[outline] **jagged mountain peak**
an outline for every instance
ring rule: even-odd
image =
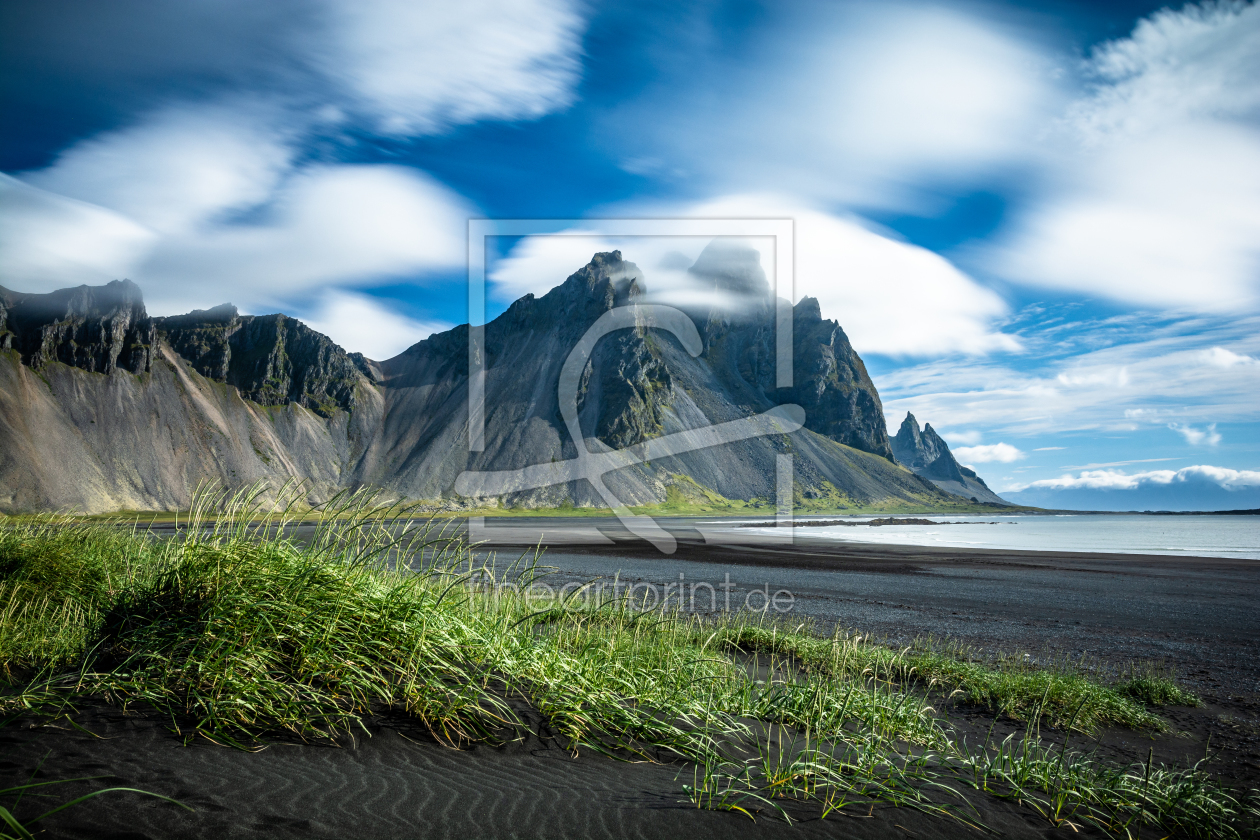
[[[129,279],[113,280],[102,286],[81,285],[45,293],[19,293],[0,286],[0,307],[9,311],[22,310],[20,317],[30,320],[50,321],[77,318],[101,318],[125,310],[135,319],[147,317],[140,288]]]
[[[637,265],[624,259],[620,251],[597,252],[588,263],[540,297],[528,293],[514,301],[503,313],[486,324],[487,353],[493,358],[504,348],[503,339],[514,335],[521,330],[543,330],[557,326],[567,333],[579,329],[584,330],[604,312],[640,298],[645,292],[643,274]],[[395,359],[423,357],[435,351],[444,357],[462,351],[467,345],[467,325],[461,325],[445,332],[432,335],[408,348]]]
[[[770,289],[764,269],[760,263],[760,253],[740,238],[730,237],[716,237],[708,244],[688,271],[694,276],[712,282],[715,289],[737,295],[759,298],[770,298]]]
[[[818,321],[822,320],[820,304],[817,298],[809,296],[803,296],[794,307],[794,315],[795,319],[803,322]]]
[[[239,317],[239,310],[232,303],[224,303],[206,310],[193,310],[187,314],[176,316],[170,316],[163,318],[164,323],[171,326],[180,325],[208,324],[215,323],[229,323]]]
[[[572,297],[576,295],[587,298],[596,298],[614,305],[625,302],[626,298],[641,294],[644,288],[644,275],[635,263],[625,260],[619,250],[595,253],[588,264],[572,274],[558,288],[562,297]],[[612,293],[612,300],[606,300],[610,289]],[[551,297],[549,292],[543,299]]]
[[[134,374],[149,373],[164,344],[204,377],[235,386],[245,398],[263,405],[298,404],[326,417],[354,407],[363,377],[375,380],[370,367],[361,356],[349,354],[324,335],[283,314],[244,316],[230,303],[177,316],[148,317],[140,288],[129,280],[117,280],[102,286],[80,286],[43,294],[23,294],[0,288],[0,348],[17,350],[24,365],[37,369],[55,361],[93,373],[110,374],[119,369]]]
[[[908,412],[891,444],[896,460],[916,474],[928,479],[942,489],[983,502],[1006,504],[1003,500],[991,491],[982,479],[972,470],[959,464],[943,438],[927,423],[920,429],[918,422],[912,413]]]

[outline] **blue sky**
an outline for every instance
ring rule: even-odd
[[[392,0],[116,2],[0,2],[0,285],[33,292],[127,276],[139,282],[155,315],[232,302],[248,312],[283,311],[304,318],[352,350],[383,358],[465,317],[465,220],[476,217],[754,216],[796,219],[796,294],[811,294],[845,328],[876,379],[894,432],[907,409],[935,427],[992,486],[1012,499],[1107,508],[1260,506],[1260,90],[1260,9],[1246,2],[1165,7],[1150,3],[584,3],[550,0],[430,4]],[[502,260],[492,267],[491,310],[525,291],[544,291],[590,256],[526,240],[502,244]],[[661,243],[615,243],[667,287]]]

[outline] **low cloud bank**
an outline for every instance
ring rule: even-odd
[[[1085,470],[1075,475],[1068,474],[1002,490],[1002,495],[1013,502],[1051,508],[1093,510],[1183,510],[1198,511],[1260,508],[1260,471],[1238,470],[1208,465],[1197,465],[1175,470],[1154,470],[1132,473],[1114,469]]]

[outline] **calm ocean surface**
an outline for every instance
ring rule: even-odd
[[[1227,557],[1260,559],[1260,516],[1038,515],[1034,516],[914,516],[936,522],[963,522],[967,524],[805,527],[799,533],[810,537],[859,542],[935,546]],[[835,519],[836,517],[797,517],[797,522]],[[865,522],[877,517],[852,517],[851,522]]]

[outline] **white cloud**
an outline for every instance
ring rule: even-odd
[[[992,323],[1007,313],[1006,305],[999,296],[972,280],[946,260],[931,251],[881,236],[855,222],[815,212],[797,215],[797,297],[817,296],[825,316],[840,321],[859,352],[904,356],[955,352],[981,354],[997,350],[1018,351],[1019,340],[994,329]]]
[[[1221,368],[1228,368],[1240,365],[1253,365],[1260,364],[1260,360],[1250,356],[1237,354],[1225,348],[1215,346],[1201,353],[1200,358],[1207,364]]]
[[[23,179],[86,199],[81,201],[4,176],[0,188],[0,281],[21,291],[43,291],[129,276],[142,287],[151,312],[172,314],[231,301],[247,311],[296,302],[326,287],[417,275],[464,265],[467,218],[475,212],[462,198],[420,170],[390,165],[294,165],[281,134],[264,129],[252,109],[161,110],[131,127],[74,146],[47,169],[25,175]]]
[[[1143,463],[1164,462],[1174,460],[1183,460],[1178,458],[1164,457],[1166,458],[1157,458],[1135,459],[1109,462],[1093,463],[1082,465],[1070,465],[1062,467],[1062,469],[1071,470],[1093,470],[1103,468],[1121,466],[1128,466],[1134,464]]]
[[[1117,368],[1096,370],[1074,370],[1061,373],[1056,376],[1057,383],[1070,388],[1085,386],[1111,386],[1122,388],[1129,384],[1128,367],[1121,366]]]
[[[52,192],[112,209],[161,234],[183,234],[227,211],[248,208],[266,201],[288,170],[295,152],[284,133],[271,125],[278,117],[254,102],[191,107],[180,105],[151,114],[132,126],[83,140],[61,153],[51,167],[23,176],[27,182]]]
[[[355,0],[351,2],[324,2],[323,30],[303,46],[311,51],[311,61],[350,93],[351,106],[375,117],[383,130],[397,134],[428,133],[448,125],[487,119],[536,118],[570,103],[579,74],[583,21],[574,4],[560,0],[469,0],[456,3],[418,3],[407,0]]]
[[[435,333],[449,330],[453,325],[442,322],[417,321],[389,308],[385,301],[366,295],[331,289],[323,294],[318,308],[302,319],[308,326],[328,336],[348,351],[362,353],[372,360],[384,360],[394,357],[415,343]]]
[[[570,103],[579,75],[583,15],[567,0],[476,0],[455,5],[382,0],[328,2],[259,13],[228,4],[184,17],[158,14],[145,22],[143,37],[123,26],[116,34],[133,47],[149,78],[168,70],[197,76],[199,90],[213,89],[214,79],[237,87],[231,94],[178,102],[138,116],[132,123],[73,144],[47,168],[0,181],[0,281],[30,292],[129,276],[141,285],[154,311],[178,311],[231,299],[245,310],[318,297],[321,288],[389,277],[411,277],[462,265],[469,203],[421,171],[397,166],[306,163],[313,140],[344,142],[338,134],[356,115],[393,134],[424,134],[483,119],[533,119]],[[68,73],[116,72],[114,65],[94,53],[72,61]],[[96,23],[112,32],[113,19]]]
[[[1017,145],[1048,94],[1041,71],[1044,63],[1036,52],[1000,27],[960,11],[939,7],[892,4],[867,10],[853,27],[831,32],[809,52],[808,60],[818,62],[813,72],[798,78],[778,115],[797,112],[814,127],[810,134],[823,138],[822,153],[851,163],[851,171],[875,170],[898,179],[930,170],[956,177],[958,168],[986,168],[1021,151]],[[789,131],[794,146],[801,135]]]
[[[1075,476],[1065,475],[1058,478],[1041,480],[1008,489],[1014,492],[1031,488],[1040,488],[1060,490],[1077,489],[1133,490],[1146,485],[1166,485],[1197,482],[1210,483],[1226,489],[1237,489],[1260,486],[1260,471],[1237,470],[1207,465],[1197,465],[1175,470],[1156,470],[1129,474],[1118,470],[1086,470]]]
[[[620,251],[625,259],[639,267],[646,295],[642,301],[684,307],[738,307],[745,302],[738,296],[714,289],[712,283],[687,271],[714,238],[697,236],[621,236],[599,235],[573,228],[560,234],[528,236],[516,243],[509,254],[492,265],[487,272],[493,300],[508,303],[526,294],[542,296],[589,262],[594,253]],[[738,237],[739,244],[759,252],[769,286],[774,287],[773,237]]]
[[[1075,104],[1052,138],[1044,181],[1047,187],[999,244],[986,250],[986,266],[1017,280],[1138,302],[1216,310],[1260,302],[1260,249],[1256,245],[1260,232],[1260,82],[1260,6],[1224,3],[1159,12],[1138,24],[1131,37],[1102,46],[1088,65],[1098,82],[1091,94]]]
[[[124,276],[153,242],[155,234],[126,217],[100,207],[40,190],[0,173],[0,283],[17,291],[40,292],[81,284],[98,284]]]
[[[189,236],[164,239],[149,259],[137,269],[135,278],[158,309],[178,310],[229,298],[243,308],[269,304],[328,285],[361,282],[459,266],[465,257],[465,221],[472,212],[458,196],[418,170],[386,165],[311,166],[294,174],[278,191],[268,212],[258,222],[213,224]]]
[[[1026,454],[1014,446],[1000,442],[996,444],[965,447],[960,447],[953,450],[953,454],[961,461],[969,463],[988,463],[995,462],[1008,463],[1025,458]]]
[[[1038,452],[1049,451],[1058,451],[1066,449],[1066,447],[1051,446],[1049,447],[1039,447],[1032,450]]]
[[[1221,435],[1217,432],[1215,423],[1209,425],[1204,429],[1199,429],[1189,425],[1184,425],[1177,423],[1169,423],[1168,428],[1180,433],[1189,445],[1200,445],[1217,446],[1222,440]]]
[[[1131,35],[1102,46],[1084,63],[1050,50],[1034,23],[954,9],[891,2],[882,4],[844,4],[785,15],[791,26],[768,28],[750,62],[708,56],[699,34],[686,61],[646,92],[642,101],[611,111],[604,132],[624,145],[625,167],[715,194],[769,190],[789,192],[830,209],[879,207],[933,218],[948,209],[939,196],[995,188],[1009,197],[1001,230],[986,241],[960,245],[951,261],[1014,282],[1151,305],[1223,312],[1260,304],[1260,6],[1229,2],[1162,11],[1139,23]],[[617,132],[625,124],[648,127],[643,131]],[[1018,193],[1001,185],[1019,183]]]
[[[1185,6],[1179,10],[1163,9],[1138,22],[1130,36],[1104,44],[1092,56],[1091,69],[1102,82],[1091,98],[1075,106],[1073,116],[1080,130],[1101,142],[1117,134],[1135,134],[1160,129],[1174,122],[1206,118],[1254,116],[1260,105],[1260,86],[1255,78],[1256,60],[1260,45],[1260,12],[1253,4],[1225,2]]]
[[[434,0],[217,0],[213,2],[86,4],[69,13],[53,5],[39,4],[6,21],[6,69],[15,68],[30,91],[56,91],[57,105],[91,102],[91,114],[124,114],[140,102],[169,101],[171,92],[190,91],[189,104],[244,93],[337,120],[353,116],[356,129],[370,127],[396,134],[425,134],[484,119],[532,119],[571,103],[581,74],[582,38],[590,6],[577,0],[463,0],[457,3]]]
[[[1088,153],[1060,182],[1065,188],[1029,212],[1010,241],[996,248],[989,266],[1015,279],[1143,303],[1213,309],[1256,303],[1257,252],[1255,244],[1260,225],[1260,134],[1239,127],[1164,131],[1159,137],[1132,141]]]
[[[957,431],[950,431],[948,432],[937,430],[939,434],[946,439],[949,444],[957,446],[974,445],[979,443],[982,438],[982,434],[979,430]]]
[[[1025,158],[1041,118],[1056,97],[1049,63],[1030,41],[994,20],[937,4],[888,2],[784,7],[782,29],[772,23],[759,31],[746,58],[742,46],[734,57],[709,53],[724,39],[701,14],[688,21],[686,35],[671,31],[670,47],[687,58],[667,67],[641,99],[612,110],[604,130],[611,142],[622,144],[626,169],[672,178],[690,177],[712,192],[772,190],[792,192],[809,200],[858,206],[922,209],[935,199],[918,187],[924,182],[953,183]],[[619,130],[628,123],[637,126],[634,132]]]

